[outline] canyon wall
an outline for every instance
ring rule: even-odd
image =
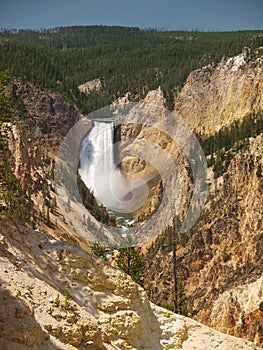
[[[194,318],[223,332],[242,337],[261,344],[263,343],[262,323],[262,298],[263,294],[262,283],[262,233],[263,228],[262,218],[263,214],[262,199],[262,134],[246,140],[238,150],[231,150],[231,160],[223,175],[214,179],[213,168],[208,168],[209,190],[208,200],[198,221],[188,234],[191,238],[179,236],[179,248],[177,252],[178,277],[183,283],[185,292],[188,298],[188,312]],[[198,134],[211,135],[235,121],[241,122],[247,114],[262,113],[263,89],[263,76],[262,55],[246,63],[246,55],[242,54],[237,57],[222,61],[218,66],[211,66],[200,69],[191,73],[175,100],[175,114],[185,120]],[[149,250],[145,277],[146,281],[145,286],[154,302],[171,306],[173,302],[173,276],[172,248],[167,248],[165,239],[161,239]],[[180,240],[188,243],[180,244]]]
[[[174,113],[190,125],[192,129],[200,133],[208,135],[213,134],[221,128],[233,123],[235,120],[240,121],[248,114],[255,113],[263,110],[263,68],[262,47],[255,53],[257,58],[253,59],[249,59],[250,54],[248,49],[241,54],[235,57],[227,59],[223,59],[217,66],[207,66],[191,72],[182,89],[175,98],[175,102]]]

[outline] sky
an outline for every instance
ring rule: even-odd
[[[157,0],[90,0],[0,0],[0,28],[11,28],[32,29],[53,28],[58,26],[81,25],[109,25],[136,26],[142,28],[150,28],[177,30],[190,30],[194,29],[214,31],[250,29],[263,29],[263,0]]]

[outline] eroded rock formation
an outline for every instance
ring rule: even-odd
[[[61,242],[35,231],[31,231],[8,219],[1,217],[0,261],[1,277],[0,302],[1,308],[0,319],[1,323],[0,338],[0,348],[11,350],[40,349],[91,349],[95,350],[112,349],[134,350],[144,349],[155,350],[180,348],[185,349],[210,350],[216,348],[220,350],[237,348],[245,350],[260,349],[249,342],[222,334],[185,317],[179,316],[158,307],[149,302],[143,289],[134,283],[129,276],[76,246]]]

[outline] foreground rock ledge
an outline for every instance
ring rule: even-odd
[[[146,349],[150,350],[167,349],[225,350],[240,349],[261,349],[252,343],[223,334],[183,316],[176,315],[149,302],[143,289],[134,283],[128,276],[78,247],[57,241],[35,231],[31,231],[1,216],[0,241],[0,263],[1,284],[0,291],[0,348],[8,350],[40,349]]]

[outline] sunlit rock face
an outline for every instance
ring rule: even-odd
[[[159,350],[164,349],[186,349],[209,350],[213,349],[226,350],[231,350],[235,348],[246,350],[258,349],[253,344],[218,332],[189,319],[158,307],[149,302],[143,289],[137,285],[125,274],[76,246],[60,242],[38,232],[29,230],[1,216],[0,258],[1,280],[0,296],[1,300],[1,315],[0,346],[4,349],[11,349],[25,350],[30,348],[35,349],[65,349],[69,350],[78,349],[102,350],[107,349]]]
[[[262,201],[262,134],[251,138],[245,142],[245,147],[233,152],[234,155],[225,173],[214,182],[212,168],[208,169],[208,175],[211,176],[210,197],[204,208],[203,218],[193,231],[193,235],[185,247],[179,247],[178,256],[179,278],[184,281],[185,291],[190,298],[191,311],[194,318],[218,330],[262,344],[262,285],[262,216],[263,212]],[[175,113],[188,123],[198,134],[210,135],[235,121],[240,122],[248,115],[263,111],[263,96],[262,91],[263,77],[262,56],[246,63],[246,55],[242,55],[223,61],[216,66],[208,66],[191,73],[182,89],[175,98]],[[161,305],[168,292],[170,303],[172,299],[172,261],[171,254],[162,254],[161,249],[157,250],[154,261],[147,266],[146,281],[147,286],[153,293],[152,300]]]
[[[175,99],[175,105],[174,112],[186,122],[190,125],[192,129],[204,134],[213,134],[221,128],[230,124],[236,120],[241,120],[247,115],[254,112],[262,111],[263,107],[263,78],[263,58],[259,55],[258,59],[246,62],[247,53],[243,53],[238,56],[226,60],[222,60],[217,66],[208,66],[191,72],[182,89]]]

